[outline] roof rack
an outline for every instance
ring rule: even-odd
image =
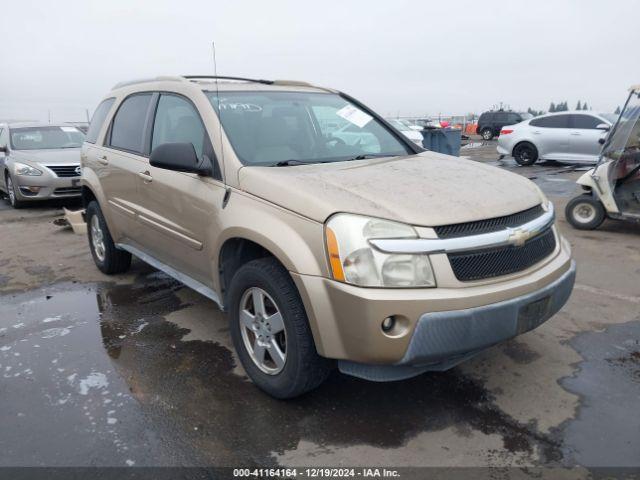
[[[180,76],[160,76],[152,78],[146,78],[120,82],[113,86],[112,90],[137,84],[144,83],[162,81],[193,82],[200,80],[230,80],[264,84],[267,85],[296,86],[313,87],[332,92],[333,90],[321,87],[318,87],[306,82],[293,80],[278,80],[256,79],[242,77],[228,76],[204,75],[184,75]]]
[[[262,79],[255,79],[242,77],[228,76],[204,75],[184,75],[181,77],[190,80],[205,80],[209,79],[214,80],[219,79],[230,80],[243,81],[255,83],[259,83],[271,85],[274,81]]]

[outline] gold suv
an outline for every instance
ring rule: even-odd
[[[277,398],[289,398],[319,386],[336,363],[342,372],[375,381],[396,380],[453,366],[488,347],[539,326],[561,308],[571,293],[576,272],[568,243],[556,231],[553,206],[531,181],[500,169],[423,150],[364,105],[344,93],[299,82],[217,77],[168,77],[118,84],[97,107],[82,152],[82,186],[91,252],[98,268],[109,275],[127,270],[133,254],[208,297],[229,313],[230,328],[236,351],[248,375],[261,388]]]

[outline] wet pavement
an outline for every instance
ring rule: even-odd
[[[318,390],[286,403],[266,396],[248,381],[232,352],[226,317],[212,302],[136,260],[128,274],[106,277],[94,268],[84,238],[52,224],[60,210],[43,207],[20,211],[0,210],[0,372],[0,466],[254,466],[284,465],[493,466],[640,466],[640,282],[640,227],[608,221],[596,232],[578,232],[569,228],[559,213],[559,227],[571,241],[578,264],[578,284],[566,308],[539,329],[490,350],[447,372],[425,374],[406,381],[383,384],[363,381],[334,372]],[[508,158],[499,162],[491,145],[467,149],[462,153],[533,178],[560,208],[577,191],[574,182],[581,172],[570,166],[544,164],[525,169]]]

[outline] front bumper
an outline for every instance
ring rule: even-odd
[[[18,200],[23,201],[37,201],[58,198],[64,198],[77,197],[81,195],[80,176],[76,177],[59,177],[47,171],[42,175],[38,176],[16,175],[12,177],[17,190],[16,195]],[[28,187],[39,187],[37,193],[30,192]]]
[[[557,250],[542,262],[524,271],[495,280],[462,283],[455,279],[446,256],[432,255],[432,262],[438,283],[438,288],[405,289],[362,288],[321,277],[291,273],[303,300],[318,353],[326,357],[339,360],[342,369],[354,374],[361,373],[362,365],[393,367],[395,373],[408,366],[415,376],[415,367],[424,367],[427,363],[433,368],[447,368],[446,360],[460,361],[478,350],[516,335],[506,324],[497,337],[479,336],[477,345],[466,341],[476,337],[484,319],[492,316],[497,307],[505,318],[511,317],[511,322],[517,322],[518,314],[514,302],[521,304],[534,295],[546,291],[560,280],[570,293],[574,267],[568,242],[558,235]],[[450,338],[436,350],[430,343],[422,349],[415,346],[424,343],[418,341],[424,334],[425,325],[438,325],[438,333],[445,323],[450,324],[457,324]],[[386,333],[381,330],[381,323],[387,316],[394,316],[403,329]],[[565,302],[558,296],[549,306],[550,317]],[[512,305],[511,310],[506,310],[505,304]],[[461,319],[451,321],[452,315]],[[472,317],[461,315],[473,312]]]
[[[440,312],[425,313],[419,319],[404,357],[394,366],[369,365],[346,361],[339,362],[340,370],[348,374],[374,381],[385,381],[409,378],[429,370],[446,370],[487,348],[536,328],[557,313],[567,301],[572,291],[575,280],[576,266],[572,260],[570,269],[559,278],[540,290],[502,302],[469,309]]]

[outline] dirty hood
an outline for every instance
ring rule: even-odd
[[[32,150],[11,150],[11,157],[18,161],[27,161],[36,162],[44,165],[67,164],[80,164],[80,148],[68,148],[64,149]]]
[[[434,226],[465,222],[507,215],[535,206],[542,201],[538,188],[530,181],[516,174],[476,162],[425,151],[419,155],[381,159],[281,167],[242,167],[239,172],[240,188],[250,193],[322,223],[333,213],[346,212],[396,220],[418,226]]]

